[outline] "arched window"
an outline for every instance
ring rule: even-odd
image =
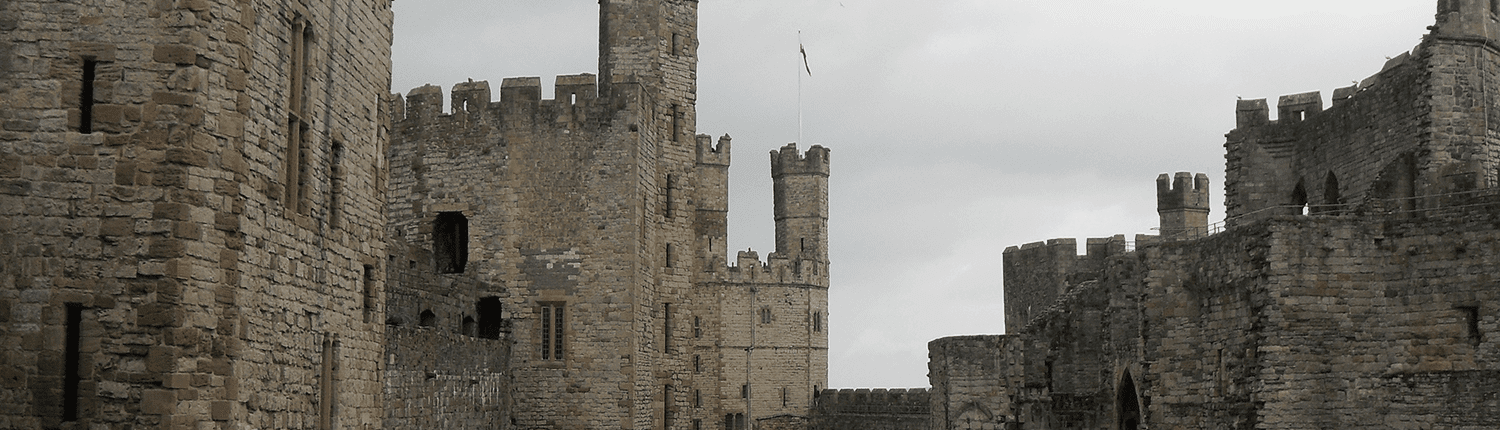
[[[436,317],[434,313],[429,309],[421,312],[419,320],[419,325],[423,327],[430,327],[435,325]]]
[[[1326,175],[1323,193],[1324,196],[1323,203],[1326,207],[1322,209],[1322,212],[1336,213],[1340,211],[1342,202],[1341,194],[1339,188],[1339,182],[1335,174],[1331,171]]]
[[[1116,411],[1118,411],[1118,429],[1127,430],[1133,430],[1138,429],[1142,418],[1135,385],[1129,372],[1127,371],[1120,382],[1117,394],[1117,402]]]
[[[438,214],[434,222],[433,235],[433,250],[437,273],[463,273],[466,265],[468,245],[468,229],[466,216],[459,212],[443,212]]]
[[[468,336],[472,337],[476,335],[476,324],[475,319],[469,316],[465,316],[462,321],[460,331],[462,335]]]

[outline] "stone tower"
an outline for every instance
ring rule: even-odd
[[[0,374],[0,427],[44,429],[125,428],[379,428],[382,412],[374,395],[382,389],[384,225],[382,152],[387,142],[381,98],[389,89],[392,14],[389,0],[208,0],[141,2],[19,0],[0,2],[0,246]]]
[[[790,195],[793,233],[808,236],[806,252],[775,253],[762,263],[753,252],[729,262],[726,253],[730,140],[695,133],[696,1],[607,1],[600,2],[600,74],[559,76],[551,99],[544,99],[539,78],[505,78],[494,102],[487,81],[465,82],[453,87],[451,113],[442,112],[442,90],[430,85],[390,99],[393,121],[388,235],[390,252],[387,339],[391,356],[386,388],[387,428],[477,427],[498,421],[520,428],[712,429],[779,416],[806,417],[814,391],[826,382],[826,207],[827,149],[816,146],[804,157],[793,146],[783,149]]]
[[[1179,238],[1188,239],[1202,237],[1208,234],[1207,221],[1210,209],[1209,198],[1209,180],[1205,174],[1194,175],[1187,172],[1177,172],[1174,178],[1162,173],[1157,179],[1158,212],[1160,217],[1159,227],[1162,238],[1170,240]]]
[[[795,145],[787,145],[779,151],[773,151],[771,155],[777,254],[793,260],[827,261],[827,250],[825,244],[827,240],[829,153],[827,149],[816,145],[808,150],[805,157],[797,149]]]

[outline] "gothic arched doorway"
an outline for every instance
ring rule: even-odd
[[[1116,408],[1118,419],[1117,430],[1136,430],[1140,428],[1141,420],[1140,406],[1137,395],[1137,390],[1131,375],[1127,370],[1120,383],[1117,393],[1117,403]]]

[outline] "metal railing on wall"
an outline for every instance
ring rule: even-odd
[[[1205,227],[1170,230],[1160,230],[1163,237],[1171,237],[1177,240],[1190,240],[1203,238],[1227,231],[1234,226],[1269,218],[1278,215],[1332,218],[1354,216],[1400,216],[1423,215],[1476,208],[1500,206],[1500,187],[1478,190],[1395,198],[1370,199],[1360,203],[1290,205],[1271,206],[1209,224]],[[1127,250],[1134,250],[1136,244],[1132,241],[1127,243]],[[1496,199],[1482,199],[1489,196]]]

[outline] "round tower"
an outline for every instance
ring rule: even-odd
[[[793,142],[771,153],[774,206],[776,253],[792,260],[809,260],[827,263],[827,235],[829,150],[819,145],[812,146],[805,154],[801,153]]]

